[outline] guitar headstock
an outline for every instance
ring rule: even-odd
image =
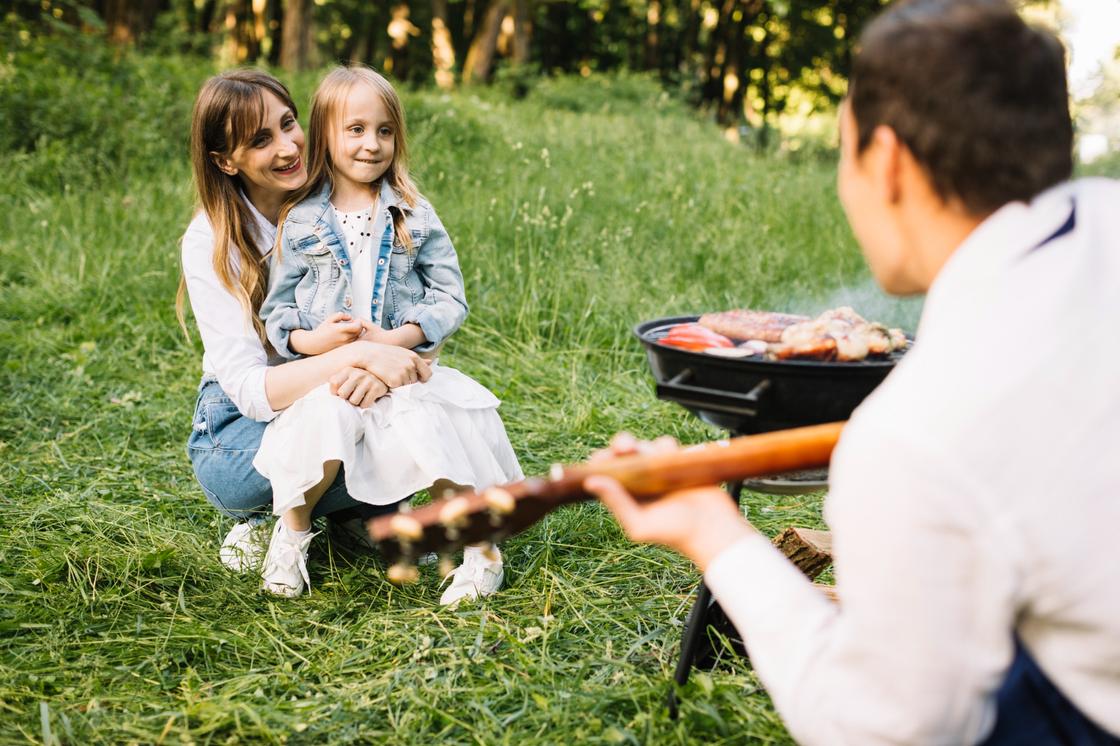
[[[399,513],[376,518],[370,525],[369,533],[382,555],[392,563],[387,577],[395,584],[413,582],[418,576],[415,567],[417,561],[426,554],[436,553],[444,558],[452,552],[467,545],[495,543],[528,527],[559,505],[590,498],[580,487],[586,471],[578,467],[567,469],[555,467],[549,479],[532,478],[475,492],[464,492],[440,498],[413,510],[404,505]]]

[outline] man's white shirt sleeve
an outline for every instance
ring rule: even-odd
[[[844,466],[833,473],[827,518],[834,531],[833,555],[842,611],[809,583],[761,534],[742,541],[715,558],[704,578],[745,640],[754,667],[795,739],[811,744],[932,743],[972,743],[989,730],[994,714],[991,698],[1012,655],[1011,619],[990,609],[1010,610],[1011,578],[985,576],[980,568],[1003,567],[978,557],[990,544],[971,535],[978,523],[962,513],[963,500],[948,506],[939,498],[968,488],[905,457],[896,439],[890,449],[877,448],[881,434],[864,432],[837,462]],[[858,473],[859,490],[848,490],[849,473]],[[889,464],[875,458],[885,449],[896,456]]]

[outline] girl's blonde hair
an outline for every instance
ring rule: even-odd
[[[220,171],[213,156],[229,157],[239,148],[248,144],[265,123],[265,92],[272,93],[298,116],[296,107],[287,88],[273,76],[257,70],[234,70],[210,78],[200,90],[193,109],[190,146],[193,174],[198,206],[206,215],[214,234],[213,265],[221,285],[237,298],[262,342],[267,344],[264,326],[258,313],[267,292],[268,278],[268,258],[257,249],[257,226],[249,207],[241,196],[241,187],[238,178]],[[185,278],[181,278],[176,300],[176,310],[180,324],[186,333],[184,308],[185,294]]]
[[[307,138],[307,154],[308,182],[289,199],[281,213],[281,224],[291,207],[323,187],[328,182],[335,183],[335,176],[329,150],[330,134],[342,112],[347,97],[356,85],[363,83],[370,86],[381,98],[387,110],[394,133],[394,154],[391,164],[381,179],[387,181],[410,208],[414,208],[421,195],[409,173],[406,124],[403,108],[399,96],[391,84],[384,76],[364,65],[336,66],[322,80],[313,96]],[[412,249],[411,236],[404,226],[402,213],[394,210],[393,217],[395,234],[406,248]]]

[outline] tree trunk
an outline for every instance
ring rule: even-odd
[[[229,0],[226,4],[222,24],[222,31],[224,38],[220,55],[220,60],[223,65],[235,65],[243,63],[249,57],[251,29],[248,19],[251,12],[248,6],[248,0]]]
[[[128,45],[134,43],[139,36],[153,29],[156,16],[165,8],[166,3],[162,0],[142,0],[130,2],[126,0],[106,0],[102,7],[102,17],[105,23],[107,36],[111,43],[119,45]]]
[[[674,68],[683,73],[692,65],[693,55],[699,47],[699,36],[701,24],[700,8],[700,0],[685,0],[682,4],[681,10],[686,18],[681,35],[681,43],[675,46],[675,53]]]
[[[199,33],[207,34],[212,32],[214,15],[216,11],[217,0],[205,0],[201,7],[197,8],[197,13],[195,16],[193,30]]]
[[[726,60],[728,32],[728,27],[732,22],[732,13],[736,4],[736,0],[724,0],[715,27],[711,30],[707,43],[707,50],[702,78],[701,98],[705,102],[718,102],[722,99],[723,69]]]
[[[478,29],[469,49],[464,64],[463,83],[485,82],[490,78],[496,46],[502,23],[509,9],[509,0],[491,0],[482,24]]]
[[[267,6],[267,28],[268,44],[267,61],[269,65],[279,66],[282,47],[284,10],[282,0],[269,0]]]
[[[649,70],[657,69],[659,65],[659,36],[662,8],[660,0],[649,0],[647,10],[647,26],[645,40],[644,69]]]
[[[394,5],[391,11],[392,16],[387,28],[387,32],[391,40],[389,54],[384,68],[399,80],[405,80],[409,73],[409,55],[408,44],[412,37],[420,35],[420,29],[410,20],[411,8],[404,2]]]
[[[257,61],[262,55],[263,43],[267,36],[267,10],[268,0],[251,0],[252,17],[251,22],[251,33],[249,34],[248,59]]]
[[[476,0],[466,0],[464,8],[462,35],[462,39],[472,39],[475,32],[476,6]]]
[[[432,50],[435,81],[438,87],[446,90],[452,88],[454,83],[454,76],[455,54],[448,22],[448,7],[447,0],[432,0]]]
[[[283,17],[280,58],[280,64],[286,71],[299,71],[308,69],[312,63],[312,55],[313,31],[312,0],[287,0]]]
[[[741,117],[741,111],[735,111],[736,101],[741,105],[745,84],[741,68],[741,59],[745,43],[746,9],[741,6],[732,15],[732,20],[727,29],[727,33],[724,40],[725,60],[721,71],[720,100],[717,112],[717,121],[723,126],[734,126]]]
[[[362,16],[362,24],[358,32],[358,38],[349,59],[352,64],[371,64],[377,58],[378,50],[378,41],[384,28],[384,21],[380,9],[375,6],[366,9]]]
[[[107,35],[110,43],[121,45],[132,44],[133,36],[129,21],[128,4],[127,0],[108,0],[105,4],[103,18],[105,22]]]
[[[532,31],[530,0],[514,0],[514,26],[512,59],[515,64],[520,65],[527,64],[530,60],[530,46]]]

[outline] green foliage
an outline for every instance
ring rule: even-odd
[[[203,77],[212,71],[209,64],[199,60],[139,56],[115,50],[96,38],[61,23],[52,35],[27,35],[10,20],[4,22],[2,38],[8,51],[0,70],[0,151],[5,155],[7,176],[26,187],[49,192],[92,187],[167,168],[167,159],[178,156],[172,142],[180,148],[189,135],[189,116],[194,94]]]
[[[125,743],[663,743],[790,742],[752,670],[741,661],[695,678],[685,691],[681,721],[668,721],[662,707],[696,576],[687,562],[660,549],[631,545],[601,507],[588,504],[564,509],[504,545],[508,586],[491,600],[452,611],[440,609],[434,567],[413,587],[393,589],[377,556],[351,554],[319,536],[311,554],[312,594],[294,602],[263,597],[254,578],[231,575],[217,561],[217,546],[229,525],[205,501],[184,454],[202,353],[196,334],[184,341],[171,308],[179,271],[177,241],[190,216],[191,195],[184,140],[193,89],[210,70],[173,60],[91,58],[77,71],[43,68],[78,84],[78,90],[47,79],[28,97],[4,78],[4,118],[18,100],[34,137],[7,141],[0,204],[8,221],[0,250],[0,500],[6,517],[0,533],[0,728],[4,742]],[[718,435],[681,410],[656,400],[642,351],[629,333],[635,322],[656,316],[751,304],[794,310],[818,309],[838,287],[865,287],[866,274],[834,196],[832,165],[765,159],[723,140],[718,131],[663,99],[645,79],[557,79],[518,103],[493,94],[405,92],[415,170],[459,250],[473,313],[445,349],[444,359],[495,390],[513,443],[528,474],[547,473],[549,464],[583,459],[618,429],[697,442]],[[819,525],[820,497],[750,496],[751,519],[770,534],[789,524]],[[864,299],[867,312],[912,327],[914,307]],[[111,145],[101,173],[70,174],[62,157],[96,159]],[[57,62],[65,49],[16,48],[31,65]],[[290,79],[298,102],[306,102],[318,74]],[[51,135],[51,120],[68,112],[67,139]],[[22,65],[4,71],[30,82]]]
[[[531,98],[546,109],[579,113],[586,112],[606,113],[617,112],[635,113],[641,110],[652,112],[678,111],[682,108],[679,101],[675,101],[652,74],[622,71],[610,74],[593,73],[585,77],[574,75],[555,76],[540,80],[532,89]]]
[[[1118,179],[1120,179],[1120,151],[1114,151],[1087,165],[1082,165],[1077,168],[1078,175],[1087,176],[1097,176]]]

